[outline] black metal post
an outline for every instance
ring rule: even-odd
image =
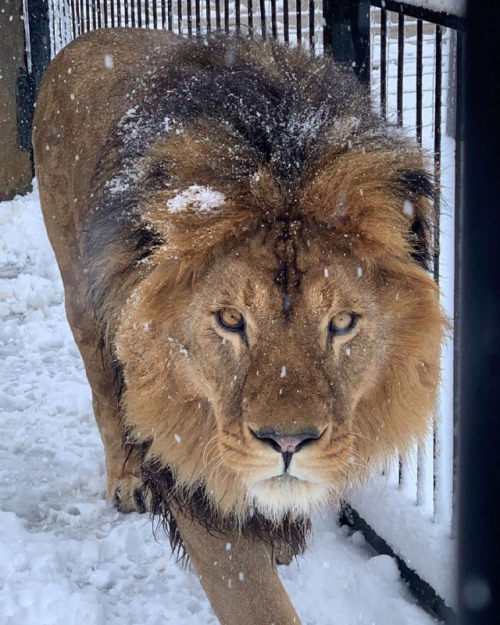
[[[369,49],[370,33],[370,0],[323,0],[323,13],[325,22],[324,31],[324,48],[334,56],[338,61],[350,64],[362,81],[369,82],[370,76],[370,53]]]
[[[50,38],[48,4],[48,0],[26,0],[27,5],[29,39],[26,43],[28,72],[19,77],[18,88],[19,126],[21,142],[23,149],[31,150],[31,135],[35,101],[43,74],[50,61]],[[32,154],[31,159],[33,164]]]
[[[457,289],[458,315],[456,320],[457,402],[460,430],[459,459],[459,555],[458,596],[460,625],[493,625],[500,621],[500,395],[498,382],[500,371],[500,145],[500,90],[498,84],[500,73],[500,48],[498,44],[498,26],[500,22],[500,4],[486,0],[475,0],[468,3],[466,54],[465,131],[465,152],[463,206],[458,218],[458,240]]]

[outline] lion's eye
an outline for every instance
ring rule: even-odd
[[[222,309],[216,313],[216,317],[218,322],[224,329],[232,331],[243,331],[245,327],[245,323],[243,315],[239,312],[233,309]]]
[[[332,318],[329,325],[329,329],[332,334],[337,335],[343,335],[347,334],[354,329],[357,323],[358,316],[353,313],[341,312],[343,313],[339,313]]]

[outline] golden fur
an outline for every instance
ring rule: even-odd
[[[444,324],[436,286],[426,268],[432,251],[433,190],[419,149],[372,114],[368,96],[347,72],[327,59],[314,59],[304,51],[231,39],[215,39],[207,47],[162,33],[121,30],[89,34],[67,48],[51,66],[42,86],[35,122],[37,169],[46,224],[63,275],[69,319],[84,359],[93,392],[96,415],[106,448],[109,495],[121,509],[142,509],[148,497],[154,510],[181,523],[182,515],[221,532],[272,536],[277,527],[285,528],[276,541],[286,541],[294,522],[301,526],[316,508],[338,502],[346,486],[361,479],[397,452],[403,453],[429,431],[439,377],[439,357]],[[315,433],[286,463],[268,434],[284,436]],[[203,571],[202,555],[188,526],[181,526],[180,536],[199,571]],[[244,331],[227,330],[217,319],[221,309],[244,317]],[[353,327],[346,334],[333,332],[331,320],[340,314],[352,315]],[[233,622],[217,604],[218,590],[205,586],[220,619]],[[288,603],[281,621],[277,607],[276,623],[298,622]],[[106,71],[101,59],[112,50],[116,64]]]

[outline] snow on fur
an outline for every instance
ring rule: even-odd
[[[223,194],[211,188],[194,184],[189,187],[189,188],[181,192],[173,198],[167,201],[167,207],[170,213],[175,213],[184,211],[190,209],[196,212],[204,212],[216,210],[225,204],[225,198]]]

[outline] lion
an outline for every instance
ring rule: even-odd
[[[345,67],[298,47],[226,36],[189,41],[165,32],[135,29],[103,29],[78,38],[59,53],[44,76],[33,121],[36,171],[45,223],[64,283],[67,316],[91,386],[95,416],[105,448],[108,499],[121,511],[150,511],[164,521],[174,548],[184,548],[222,625],[288,625],[301,622],[277,575],[277,555],[302,553],[313,511],[338,503],[347,486],[358,482],[397,453],[404,453],[428,432],[436,400],[444,319],[429,268],[434,252],[434,186],[420,148],[373,113],[368,92]]]

